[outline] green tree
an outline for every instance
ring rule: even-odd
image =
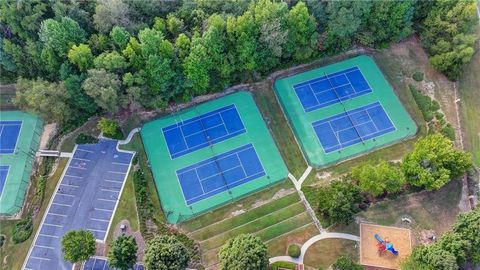
[[[138,247],[134,237],[132,236],[126,236],[122,234],[118,238],[113,241],[109,250],[108,257],[108,263],[109,267],[118,269],[122,270],[126,270],[130,269],[135,265],[137,258],[136,254],[138,249]]]
[[[184,26],[184,22],[180,19],[178,18],[174,15],[170,13],[171,14],[168,14],[166,22],[166,27],[172,36],[175,37],[179,35],[177,34],[180,34]]]
[[[287,22],[288,36],[285,49],[288,54],[293,55],[293,59],[299,61],[305,60],[311,57],[315,51],[314,50],[317,44],[318,35],[316,31],[316,23],[314,17],[309,14],[308,9],[304,2],[299,2],[289,10],[287,17]]]
[[[121,104],[121,83],[117,75],[112,73],[107,72],[105,69],[90,69],[88,73],[87,77],[83,83],[82,86],[86,94],[93,98],[93,99],[98,106],[107,112],[112,113],[117,112]]]
[[[94,114],[98,109],[98,107],[92,98],[86,94],[82,88],[82,84],[86,76],[85,74],[78,75],[70,74],[63,80],[66,91],[69,97],[68,104],[72,111],[74,112],[71,114],[77,116],[71,120],[83,121]]]
[[[68,232],[62,237],[61,244],[61,248],[63,253],[64,259],[72,263],[76,263],[85,261],[95,254],[95,237],[90,231],[86,230],[79,230],[77,231],[73,230]]]
[[[34,80],[30,80],[19,78],[16,85],[16,95],[14,101],[15,105],[24,110],[36,113],[40,115],[48,121],[63,123],[67,122],[72,116],[72,112],[68,103],[69,96],[63,84],[64,83],[51,83],[40,79]]]
[[[175,47],[177,51],[179,59],[183,61],[189,55],[191,42],[188,36],[187,36],[183,33],[181,33],[177,38],[175,42]]]
[[[93,16],[95,28],[101,33],[107,34],[111,31],[114,26],[124,27],[126,29],[130,30],[134,30],[137,26],[134,22],[131,17],[131,11],[128,5],[124,1],[110,0],[103,0],[99,2],[98,1],[95,9],[95,13]]]
[[[385,191],[393,193],[399,191],[405,183],[405,179],[403,173],[399,167],[387,162],[383,160],[376,165],[368,164],[359,165],[353,168],[351,174],[353,179],[357,181],[362,191],[367,192],[371,194],[375,197],[380,195],[384,193]]]
[[[456,270],[459,268],[454,255],[447,251],[442,249],[437,245],[431,245],[429,246],[420,246],[414,249],[412,253],[413,260],[416,266],[421,269],[425,269],[432,270],[436,269],[449,270]]]
[[[15,35],[24,41],[29,40],[37,41],[40,23],[48,17],[50,12],[48,2],[40,0],[20,1],[22,2],[9,0],[7,1],[0,1],[0,22],[5,25],[8,25],[8,29]]]
[[[420,26],[420,32],[421,42],[431,57],[430,61],[433,66],[445,74],[451,79],[457,78],[460,73],[462,66],[470,61],[474,53],[474,45],[477,38],[475,34],[475,28],[478,20],[476,12],[476,4],[474,0],[462,0],[458,1],[450,0],[444,1],[437,1]]]
[[[358,187],[350,182],[337,180],[325,187],[320,188],[317,194],[318,202],[318,210],[325,218],[327,220],[332,223],[336,223],[349,224],[353,219],[353,215],[359,210],[358,205],[361,201],[360,191]]]
[[[362,270],[365,268],[364,267],[358,264],[349,257],[347,256],[340,256],[335,262],[332,266],[332,269],[335,270]]]
[[[480,263],[480,207],[476,207],[473,211],[467,213],[463,213],[458,216],[453,229],[454,233],[459,235],[459,238],[463,240],[467,240],[470,244],[467,246],[471,247],[466,249],[466,257],[476,263]]]
[[[91,67],[93,63],[93,55],[90,48],[87,44],[81,44],[77,45],[73,45],[69,51],[68,54],[68,58],[70,62],[78,66],[79,70],[81,71],[85,71]]]
[[[231,50],[236,60],[235,70],[242,72],[245,71],[249,72],[253,71],[257,68],[258,52],[258,32],[259,30],[255,23],[254,16],[250,10],[249,10],[239,17],[228,17],[227,22],[227,32],[229,41],[232,46]]]
[[[188,251],[184,244],[178,240],[175,236],[171,235],[170,236],[162,235],[163,236],[158,236],[153,239],[149,241],[145,253],[145,257],[144,261],[146,270],[184,270],[187,266],[190,259],[188,253]]]
[[[118,26],[114,26],[110,32],[110,37],[118,48],[122,50],[125,48],[129,41],[130,37],[130,33],[122,27]]]
[[[48,19],[42,22],[40,27],[39,34],[40,39],[43,43],[46,49],[54,51],[58,57],[65,57],[68,51],[72,45],[80,43],[85,41],[86,34],[84,30],[80,27],[78,23],[70,18],[66,17],[62,17],[59,21],[52,19]]]
[[[201,42],[201,39],[197,37],[193,39],[189,55],[184,61],[183,65],[185,76],[192,89],[194,94],[202,94],[206,93],[209,85],[210,79],[208,71],[209,67],[209,61],[207,55],[207,50]]]
[[[113,119],[109,119],[102,117],[98,123],[97,126],[100,131],[107,137],[111,137],[115,136],[120,128],[119,124],[114,120]]]
[[[95,58],[94,61],[95,68],[100,69],[104,69],[108,71],[116,73],[120,73],[128,67],[128,64],[125,58],[116,51],[111,51],[113,52],[104,52]]]
[[[220,268],[226,270],[263,270],[267,268],[268,264],[267,247],[260,239],[261,238],[246,234],[242,234],[228,240],[219,252],[219,256]]]
[[[402,166],[407,182],[415,186],[424,187],[428,190],[433,190],[438,189],[447,183],[453,178],[457,177],[465,173],[472,165],[471,155],[462,151],[454,149],[451,141],[447,138],[440,134],[430,134],[423,138],[418,140],[413,151],[405,156]]]

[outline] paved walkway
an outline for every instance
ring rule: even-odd
[[[305,254],[309,247],[315,243],[321,240],[328,239],[344,239],[358,242],[361,240],[358,236],[350,234],[340,233],[323,232],[311,238],[304,243],[301,248],[301,255],[297,258],[293,258],[289,256],[279,256],[270,258],[269,261],[271,263],[282,261],[292,262],[298,264],[303,264]]]
[[[129,143],[133,137],[137,132],[140,132],[141,128],[136,128],[132,130],[131,130],[126,139],[124,140],[122,140],[118,141],[119,146],[120,145],[124,145]]]

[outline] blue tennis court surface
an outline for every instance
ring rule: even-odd
[[[0,165],[0,197],[1,195],[3,190],[8,174],[9,170],[9,166],[7,164],[6,166],[2,165],[1,167]]]
[[[248,144],[208,159],[179,170],[176,172],[182,189],[183,194],[188,205],[216,194],[248,182],[265,175],[263,167],[252,144]]]
[[[232,104],[204,114],[169,126],[162,129],[172,159],[189,153],[238,135],[244,133],[245,129],[235,105]]]
[[[312,124],[318,138],[326,154],[327,153],[332,152],[368,139],[374,138],[393,131],[396,129],[383,107],[379,102],[377,102],[364,106],[317,121]]]
[[[106,259],[94,257],[87,260],[84,264],[82,270],[113,270],[115,269],[109,267]],[[144,270],[144,266],[140,264],[135,264],[133,268],[131,269],[136,270]]]
[[[359,96],[372,92],[372,90],[358,67],[355,67],[326,75],[298,84],[294,85],[294,89],[303,107],[305,112],[308,112]]]
[[[22,124],[22,121],[0,121],[0,154],[9,154],[14,153]]]

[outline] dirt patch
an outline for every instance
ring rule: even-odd
[[[292,193],[296,191],[295,190],[294,188],[289,188],[291,189],[281,189],[275,193],[271,199],[265,200],[258,200],[253,203],[251,207],[253,209],[268,203],[272,201],[276,200]]]
[[[412,242],[411,231],[407,229],[374,225],[372,224],[360,224],[360,263],[363,265],[378,267],[382,267],[390,269],[399,269],[401,261],[410,255],[412,251]],[[384,241],[388,241],[394,245],[394,248],[398,251],[398,255],[394,255],[390,252],[386,251],[382,252],[378,252],[378,242],[374,234],[378,234]]]
[[[139,231],[132,231],[128,220],[121,220],[115,227],[114,229],[113,236],[114,239],[118,238],[120,235],[124,234],[128,236],[133,236],[135,239],[138,247],[137,256],[137,261],[143,261],[145,248],[145,241]],[[122,230],[121,227],[123,225],[125,226],[125,230]]]
[[[332,175],[332,173],[328,172],[319,172],[317,173],[316,173],[315,177],[317,178],[315,179],[322,180],[329,179]]]

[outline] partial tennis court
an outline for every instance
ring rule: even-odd
[[[200,162],[179,170],[176,173],[181,185],[185,200],[188,205],[205,198],[207,198],[221,192],[266,175],[254,147],[251,143],[243,146]]]
[[[14,153],[16,147],[22,124],[22,121],[0,121],[0,154],[9,154]]]
[[[172,114],[145,124],[140,131],[163,210],[169,223],[178,223],[228,203],[286,179],[288,171],[255,103],[249,92],[238,92]]]
[[[194,151],[225,140],[238,135],[244,133],[245,129],[237,110],[234,104],[194,117],[169,126],[162,129],[162,131],[167,143],[171,158],[176,158]]]
[[[8,174],[9,170],[9,166],[7,165],[1,165],[0,168],[0,197],[2,194],[3,190]]]
[[[324,167],[338,162],[397,142],[401,140],[415,135],[417,128],[414,122],[397,97],[372,58],[362,55],[353,58],[312,70],[277,80],[274,85],[275,92],[307,161],[313,167]]]
[[[359,96],[372,92],[372,90],[358,67],[353,67],[341,71],[323,75],[317,78],[294,85],[295,91],[305,111],[308,112],[324,107]]]
[[[380,136],[389,132],[395,131],[395,127],[382,106],[379,102],[377,102],[352,110],[351,110],[311,123],[319,140],[322,145],[324,151],[327,153],[373,138]]]

